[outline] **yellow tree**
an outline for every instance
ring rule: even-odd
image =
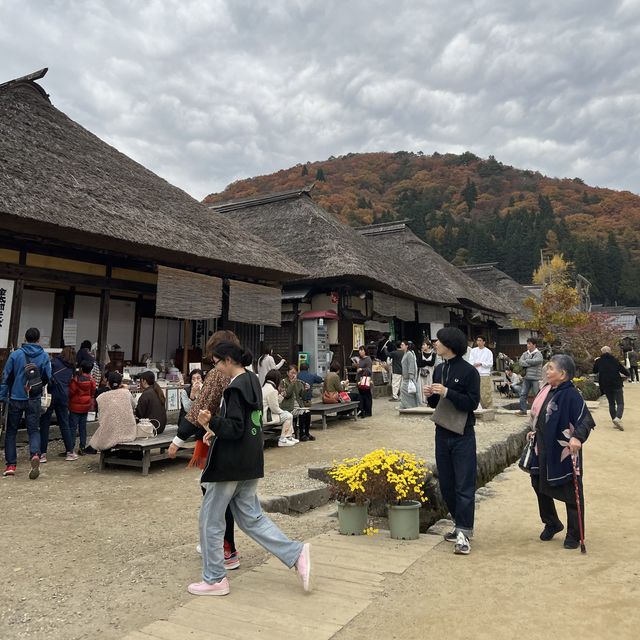
[[[532,312],[532,319],[517,322],[517,326],[535,331],[549,344],[558,344],[562,347],[566,347],[567,331],[573,328],[581,326],[587,322],[588,314],[579,311],[580,297],[576,289],[571,284],[571,264],[563,258],[562,254],[555,254],[548,260],[543,262],[533,275],[533,282],[542,286],[540,298],[533,296],[524,301],[524,306]]]

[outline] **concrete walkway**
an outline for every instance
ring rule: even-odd
[[[361,640],[366,637],[415,639],[433,637],[505,640],[524,635],[530,640],[573,635],[583,640],[607,638],[635,638],[640,620],[640,549],[636,543],[640,521],[637,452],[640,448],[640,385],[626,385],[625,432],[613,429],[604,402],[595,415],[598,426],[585,447],[585,487],[588,554],[562,549],[563,533],[545,544],[537,538],[542,527],[528,476],[513,465],[479,492],[476,529],[471,556],[454,556],[451,544],[430,533],[413,542],[392,541],[384,531],[372,537],[344,537],[332,532],[311,538],[316,590],[311,594],[303,594],[295,575],[274,559],[231,579],[232,593],[224,598],[193,598],[163,619],[125,636],[129,640],[189,638],[200,640],[252,638]],[[564,507],[559,504],[560,519],[565,520]]]

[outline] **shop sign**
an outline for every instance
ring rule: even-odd
[[[63,324],[63,341],[65,346],[77,346],[77,319],[65,318]]]
[[[14,289],[14,280],[8,280],[0,279],[0,348],[7,348],[8,346],[10,323]]]

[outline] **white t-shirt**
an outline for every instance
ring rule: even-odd
[[[473,347],[471,351],[469,362],[474,366],[479,363],[481,366],[477,368],[480,376],[489,376],[493,366],[493,354],[490,349],[483,347],[485,348]]]

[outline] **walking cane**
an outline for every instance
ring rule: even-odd
[[[586,547],[584,541],[584,533],[582,515],[582,511],[580,499],[578,480],[578,473],[576,461],[577,461],[577,455],[572,455],[573,475],[573,480],[575,492],[579,524],[580,544],[581,553],[586,555]]]

